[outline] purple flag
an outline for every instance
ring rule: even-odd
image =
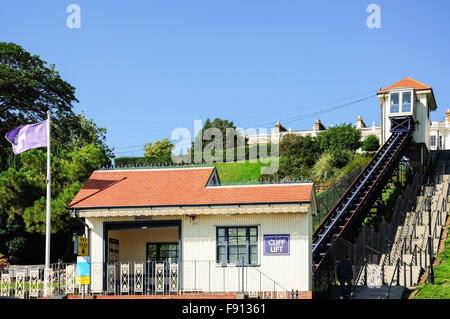
[[[14,129],[6,133],[5,138],[12,144],[14,153],[18,154],[33,148],[44,147],[48,147],[47,132],[46,128],[47,124],[47,120],[40,123],[21,126]]]

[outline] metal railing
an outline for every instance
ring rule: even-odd
[[[394,280],[394,279],[397,274],[397,281],[396,279],[397,284],[399,283],[400,271],[400,258],[398,258],[395,264],[395,267],[393,272],[392,275],[389,285],[388,291],[386,293],[386,299],[389,299],[390,293]]]
[[[186,294],[228,294],[243,293],[255,298],[291,298],[291,292],[276,281],[272,279],[255,266],[240,262],[233,265],[222,266],[215,261],[204,261],[160,262],[147,260],[104,264],[106,263],[90,263],[90,281],[88,285],[79,285],[76,281],[76,263],[57,263],[51,265],[50,278],[46,278],[46,273],[43,265],[25,266],[11,266],[0,273],[0,296],[23,298],[41,298],[46,296],[51,297],[65,295],[99,294],[114,295],[163,295]]]
[[[364,167],[360,166],[348,175],[339,180],[339,181],[326,190],[317,195],[317,202],[318,210],[317,215],[313,216],[313,232],[328,213],[331,210],[360,173]]]

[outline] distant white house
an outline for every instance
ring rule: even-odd
[[[285,135],[290,134],[294,134],[298,136],[308,136],[315,137],[323,131],[327,129],[323,123],[321,122],[319,118],[316,118],[314,125],[311,130],[303,130],[293,131],[291,128],[287,129],[280,123],[278,122],[272,132],[265,134],[252,135],[248,136],[248,141],[249,145],[255,144],[259,143],[259,144],[279,142]],[[381,133],[381,128],[376,126],[374,121],[370,127],[368,127],[360,116],[358,116],[354,126],[361,131],[362,141],[368,136],[373,135],[377,136],[380,141]]]

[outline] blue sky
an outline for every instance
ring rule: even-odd
[[[107,128],[107,143],[116,149],[116,156],[134,156],[142,154],[142,144],[170,136],[175,127],[185,127],[193,133],[194,120],[218,117],[234,121],[237,126],[245,129],[268,124],[325,109],[376,93],[378,86],[385,87],[408,76],[433,87],[439,109],[431,115],[433,120],[442,120],[446,109],[450,107],[450,18],[450,1],[436,1],[370,1],[212,0],[106,1],[71,0],[35,1],[15,0],[3,5],[0,11],[0,41],[14,42],[56,66],[62,77],[76,88],[76,95],[80,102],[74,106],[77,113],[83,111],[99,125]],[[369,126],[374,121],[379,125],[379,105],[375,96],[365,101],[319,116],[325,125],[354,122],[359,114]],[[67,7],[74,3],[81,7],[81,29],[71,29],[66,26]],[[367,16],[366,7],[375,3],[381,8],[381,29],[369,29],[366,24]],[[285,124],[293,129],[311,129],[314,117]]]

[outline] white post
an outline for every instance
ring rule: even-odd
[[[50,269],[50,252],[51,220],[51,176],[50,145],[50,111],[47,112],[48,117],[47,122],[47,144],[48,142],[47,149],[47,179],[46,181],[47,185],[46,192],[46,236],[45,259],[45,269]],[[48,277],[45,277],[46,282]]]
[[[50,252],[51,218],[51,162],[50,157],[51,153],[50,148],[50,111],[47,112],[48,117],[47,124],[47,139],[48,143],[47,150],[47,177],[46,184],[47,182],[46,197],[46,240],[45,261],[45,266],[47,269],[50,265]]]

